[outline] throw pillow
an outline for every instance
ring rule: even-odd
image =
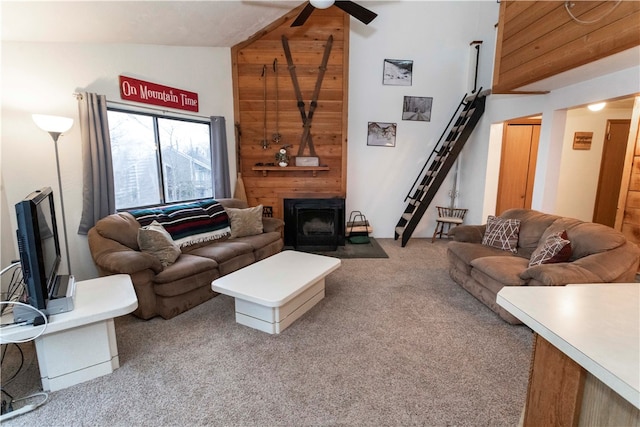
[[[181,250],[174,242],[170,235],[160,223],[153,221],[150,225],[140,228],[138,231],[137,241],[141,251],[149,253],[153,255],[159,259],[164,268],[173,264],[181,254]]]
[[[566,230],[560,232],[554,233],[547,237],[533,252],[529,263],[529,267],[544,264],[567,262],[570,258],[572,254],[572,249]]]
[[[490,215],[487,220],[486,230],[482,240],[482,244],[507,251],[517,253],[517,247],[520,225],[520,219],[508,219],[497,217]]]
[[[262,220],[263,206],[259,204],[258,206],[244,209],[232,208],[226,208],[227,213],[230,221],[231,234],[230,238],[235,238],[260,234],[263,232],[263,225]]]

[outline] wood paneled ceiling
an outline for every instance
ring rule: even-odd
[[[502,0],[500,10],[494,72],[493,93],[508,93],[528,91],[547,91],[553,89],[539,83],[547,79],[547,85],[553,84],[549,79],[573,70],[573,80],[582,66],[589,66],[595,70],[599,61],[614,57],[622,69],[638,64],[640,37],[640,2],[634,1],[530,1]]]

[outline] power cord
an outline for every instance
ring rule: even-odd
[[[622,0],[617,0],[615,4],[607,11],[601,15],[597,18],[589,21],[582,20],[578,18],[571,12],[571,8],[575,7],[575,3],[572,1],[565,1],[565,9],[571,18],[573,20],[577,23],[584,25],[588,25],[596,23],[602,20],[606,17],[617,8],[620,4]]]
[[[14,269],[7,289],[6,296],[2,298],[2,301],[18,301],[24,289],[24,285],[22,273],[22,269],[16,267],[21,267],[20,260],[13,260],[10,265],[1,270],[0,271],[0,276],[1,276],[12,269]],[[11,307],[4,305],[0,309],[0,315],[2,315],[9,312]]]
[[[17,343],[24,343],[35,339],[41,336],[46,330],[48,323],[48,318],[46,314],[40,310],[28,304],[16,301],[0,301],[0,305],[5,305],[9,304],[18,305],[35,311],[38,315],[34,318],[32,322],[16,322],[4,324],[0,330],[8,328],[31,324],[34,326],[42,326],[42,328],[36,335],[20,340],[8,340],[0,333],[0,344]]]
[[[16,399],[12,399],[8,403],[8,412],[4,413],[0,416],[0,422],[7,420],[26,413],[30,412],[46,403],[48,399],[49,395],[47,392],[39,392],[22,398]],[[12,409],[14,403],[23,401],[34,398],[39,396],[45,397],[42,401],[32,404],[28,404],[17,409]],[[3,412],[5,408],[6,401],[2,400]],[[10,395],[3,390],[3,392],[9,396]]]
[[[44,392],[39,392],[22,398],[16,399],[4,388],[14,380],[24,367],[24,352],[18,344],[14,344],[18,350],[20,355],[20,363],[15,373],[7,380],[3,380],[2,388],[0,389],[3,395],[0,411],[0,422],[31,411],[45,403],[48,399],[48,393]],[[37,403],[33,403],[27,404],[18,408],[14,408],[16,403],[28,400],[38,396],[44,396],[43,400]],[[9,345],[5,345],[2,354],[2,359],[0,363],[4,364]],[[6,395],[8,399],[3,398]]]
[[[17,344],[13,344],[18,351],[20,356],[20,362],[18,367],[13,375],[9,378],[5,380],[3,374],[3,387],[7,385],[14,380],[22,369],[23,368],[25,359],[23,349]],[[9,344],[4,346],[4,347],[0,361],[0,366],[4,362],[7,355],[7,352],[11,344]],[[5,393],[7,391],[1,390]]]
[[[37,314],[30,322],[14,322],[0,325],[0,342],[4,347],[1,354],[0,365],[4,362],[10,344],[14,344],[20,354],[20,363],[15,373],[7,380],[3,381],[3,385],[0,389],[3,395],[1,400],[0,413],[0,424],[4,421],[29,412],[44,404],[48,400],[49,394],[46,392],[40,392],[16,399],[3,388],[16,378],[24,366],[24,352],[18,344],[31,341],[41,336],[46,330],[48,323],[48,317],[40,310],[30,305],[18,301],[24,290],[24,284],[22,272],[19,261],[12,261],[10,265],[0,270],[0,276],[14,268],[6,294],[3,295],[3,299],[0,303],[0,315],[4,315],[11,312],[16,305],[21,306],[35,311]],[[21,325],[26,325],[31,324],[35,326],[42,326],[41,330],[33,336],[25,339],[17,340],[9,340],[2,336],[1,332],[12,329]],[[14,404],[20,402],[28,401],[37,397],[44,397],[38,402],[32,403],[28,403],[21,407],[15,409]],[[9,400],[4,399],[5,394]]]

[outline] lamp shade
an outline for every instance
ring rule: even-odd
[[[48,132],[61,133],[65,132],[71,128],[73,124],[73,119],[65,117],[48,115],[37,114],[33,114],[32,117],[33,120],[39,128]]]

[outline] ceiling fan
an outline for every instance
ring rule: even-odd
[[[303,25],[315,9],[325,9],[334,5],[365,24],[369,24],[372,20],[376,18],[377,14],[363,7],[352,1],[328,0],[310,0],[305,7],[296,18],[290,27],[295,27]]]

